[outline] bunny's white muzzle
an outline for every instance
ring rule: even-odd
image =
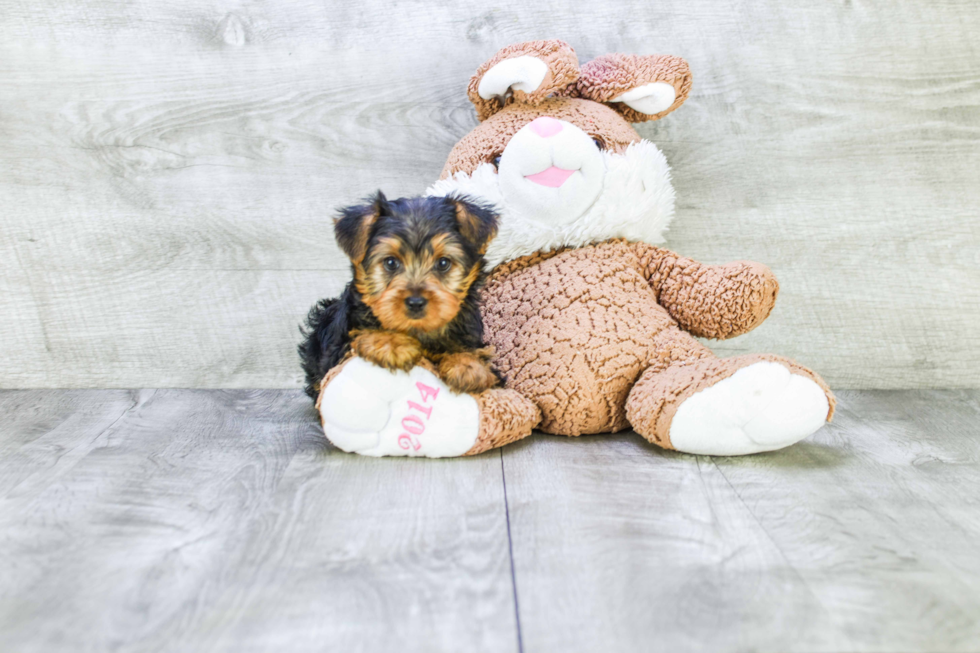
[[[605,167],[601,151],[591,137],[572,123],[544,116],[527,124],[513,136],[502,154],[498,171],[500,190],[512,206],[519,207],[525,215],[534,216],[543,223],[556,226],[573,222],[590,208],[602,190]]]

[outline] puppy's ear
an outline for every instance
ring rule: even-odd
[[[491,208],[463,195],[453,195],[446,198],[454,205],[458,229],[461,235],[474,246],[481,256],[485,253],[490,242],[496,234],[498,217],[496,212]]]
[[[366,253],[371,230],[379,217],[390,213],[387,200],[383,193],[379,190],[373,197],[367,198],[368,203],[344,208],[340,210],[340,214],[334,221],[335,238],[340,247],[353,263],[358,264],[362,262]]]

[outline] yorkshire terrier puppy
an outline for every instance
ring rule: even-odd
[[[409,370],[423,357],[433,362],[446,385],[457,393],[479,392],[497,384],[501,380],[489,364],[492,351],[485,346],[478,294],[485,277],[484,254],[497,229],[497,214],[487,207],[462,196],[405,198],[389,201],[380,191],[365,204],[343,209],[334,224],[338,244],[351,261],[353,278],[339,298],[321,300],[310,310],[299,351],[306,377],[306,392],[315,400],[323,376],[352,350],[361,358],[390,370]]]

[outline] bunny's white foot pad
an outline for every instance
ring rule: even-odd
[[[829,410],[828,398],[823,389],[811,379],[791,372],[786,366],[773,362],[758,362],[740,369],[730,376],[692,395],[679,406],[671,423],[669,435],[672,446],[679,451],[705,455],[743,455],[779,449],[798,442],[816,431],[826,422]]]
[[[470,395],[453,393],[444,383],[428,370],[416,366],[409,372],[391,372],[358,358],[352,358],[325,388],[319,406],[324,432],[330,442],[344,451],[372,456],[402,456],[453,457],[462,455],[472,448],[479,433],[480,416],[477,401]]]

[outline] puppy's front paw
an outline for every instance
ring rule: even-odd
[[[384,331],[364,331],[355,336],[351,346],[357,356],[376,365],[392,371],[407,371],[415,366],[422,354],[421,345],[414,337],[403,333]]]
[[[495,386],[498,382],[498,378],[490,368],[488,358],[482,351],[466,352],[447,355],[439,361],[439,376],[454,393],[480,393]]]

